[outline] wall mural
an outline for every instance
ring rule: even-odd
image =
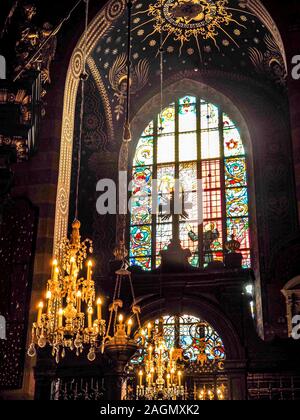
[[[127,73],[127,57],[125,52],[117,57],[109,71],[109,81],[111,86],[114,91],[114,95],[117,101],[114,111],[117,120],[119,120],[124,114],[126,100],[127,82],[128,78]],[[149,64],[148,59],[144,58],[145,59],[139,60],[136,64],[132,66],[131,79],[131,92],[133,95],[144,88],[147,83],[149,76]]]
[[[287,74],[285,61],[279,39],[275,32],[271,33],[268,25],[262,21],[252,9],[253,3],[240,0],[160,0],[154,1],[136,0],[133,5],[132,64],[133,73],[132,88],[133,95],[140,93],[144,87],[150,88],[157,83],[157,73],[159,66],[159,48],[162,40],[165,56],[165,77],[167,78],[176,71],[192,69],[196,71],[211,70],[219,70],[257,77],[281,86],[285,85]],[[110,96],[116,123],[122,119],[125,96],[124,88],[126,81],[126,59],[125,55],[126,47],[126,15],[124,14],[117,19],[116,23],[97,44],[93,53],[93,57],[100,73],[107,84],[107,90]],[[150,67],[153,71],[149,72]]]

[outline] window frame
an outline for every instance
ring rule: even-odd
[[[251,209],[251,194],[252,190],[249,180],[249,157],[243,134],[239,126],[231,117],[231,113],[226,111],[222,104],[217,104],[213,101],[203,98],[196,94],[188,94],[184,95],[177,95],[163,110],[174,104],[175,110],[175,132],[165,134],[165,136],[173,135],[175,140],[175,158],[174,162],[170,162],[158,163],[157,158],[159,131],[159,126],[158,122],[160,113],[155,114],[153,118],[144,128],[145,130],[153,121],[153,134],[148,136],[143,136],[144,131],[137,139],[134,143],[131,150],[128,179],[131,181],[134,168],[140,168],[149,166],[152,170],[152,178],[157,180],[157,175],[158,167],[174,165],[175,169],[175,179],[179,179],[179,171],[180,165],[185,164],[189,165],[195,163],[197,166],[197,175],[198,179],[202,179],[203,169],[203,163],[214,162],[220,162],[220,189],[214,187],[208,191],[220,191],[221,195],[221,218],[216,218],[204,219],[203,224],[198,225],[197,233],[198,235],[198,250],[197,252],[199,257],[198,268],[204,268],[205,263],[204,259],[203,240],[204,233],[203,230],[205,223],[221,221],[222,225],[222,231],[220,235],[222,242],[222,250],[216,251],[223,254],[223,262],[226,253],[225,244],[230,237],[227,224],[229,220],[236,220],[243,219],[247,220],[248,226],[248,235],[249,248],[242,247],[241,252],[247,253],[247,260],[249,259],[249,268],[253,268],[253,254],[251,250],[251,228],[252,224]],[[196,118],[197,124],[196,131],[194,130],[183,132],[179,132],[179,110],[180,106],[179,101],[186,97],[194,97],[196,100]],[[246,189],[247,193],[247,199],[248,211],[245,216],[237,216],[231,217],[227,214],[226,201],[226,191],[236,188]],[[245,160],[246,170],[245,186],[240,187],[226,187],[225,170],[225,165],[226,161],[231,159],[241,159]],[[131,211],[128,218],[128,232],[129,260],[136,259],[151,258],[151,271],[157,268],[157,251],[156,247],[157,239],[157,226],[164,224],[170,224],[171,222],[165,223],[159,222],[156,217],[152,217],[152,222],[148,224],[142,224],[139,226],[151,226],[151,255],[147,257],[140,256],[131,257],[131,248],[130,244],[131,232],[131,227],[136,225],[132,224]],[[225,131],[223,119],[225,115],[235,124],[226,129],[231,130],[236,129],[239,133],[244,150],[244,154],[239,154],[230,156],[226,156],[225,151]],[[179,138],[181,134],[191,134],[196,132],[197,142],[197,160],[189,161],[180,161],[179,150]],[[220,151],[219,157],[209,158],[202,158],[202,132],[212,132],[218,130],[219,137]],[[134,166],[134,160],[136,151],[141,138],[153,137],[153,164]],[[208,128],[202,128],[201,109],[201,103],[215,106],[218,110],[218,127]]]

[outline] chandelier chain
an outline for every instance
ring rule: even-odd
[[[79,189],[80,185],[81,165],[82,147],[83,133],[84,115],[85,93],[85,83],[87,79],[86,67],[87,59],[87,37],[88,31],[89,9],[89,0],[85,0],[86,7],[85,8],[85,21],[84,44],[84,50],[83,67],[83,71],[80,78],[81,80],[81,94],[80,115],[80,119],[79,138],[78,143],[77,166],[77,173],[76,186],[75,209],[75,220],[78,220],[79,204]]]

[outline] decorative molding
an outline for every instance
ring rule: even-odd
[[[106,119],[108,130],[109,140],[113,140],[114,138],[114,128],[112,112],[111,107],[109,100],[108,94],[99,71],[93,58],[89,57],[87,61],[89,68],[94,79],[100,95],[102,100],[105,112]]]

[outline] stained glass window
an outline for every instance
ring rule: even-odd
[[[224,261],[225,244],[233,235],[240,242],[244,268],[249,268],[251,264],[249,225],[249,198],[247,172],[247,163],[245,149],[240,131],[233,119],[225,113],[221,107],[198,98],[188,95],[177,100],[164,109],[162,113],[149,123],[138,142],[133,160],[130,239],[130,263],[146,270],[156,269],[161,263],[160,252],[166,249],[171,239],[175,223],[180,223],[177,227],[183,247],[191,249],[192,255],[190,262],[194,267],[205,267],[213,261]],[[158,209],[169,200],[176,179],[180,181],[181,195],[185,197],[186,209],[186,218],[178,220],[172,217],[162,217]],[[153,180],[157,180],[157,195],[153,191]]]
[[[206,346],[205,351],[208,360],[214,360],[216,357],[221,360],[225,360],[226,357],[224,345],[220,337],[210,324],[195,317],[189,315],[177,316],[179,317],[170,316],[166,316],[162,319],[164,320],[163,327],[164,336],[166,344],[169,349],[178,347],[183,349],[183,358],[195,363],[200,352],[199,347],[200,340],[204,341]],[[155,322],[158,324],[159,320]]]
[[[183,358],[185,362],[196,363],[201,353],[205,352],[206,360],[207,365],[216,361],[223,362],[226,360],[226,354],[224,345],[222,339],[213,327],[205,321],[193,316],[187,315],[183,315],[179,316],[163,316],[163,334],[167,348],[169,349],[173,348],[174,349],[179,348],[183,350]],[[132,364],[141,363],[143,359],[143,356],[140,350],[132,360]],[[154,323],[157,329],[161,321],[157,319]]]

